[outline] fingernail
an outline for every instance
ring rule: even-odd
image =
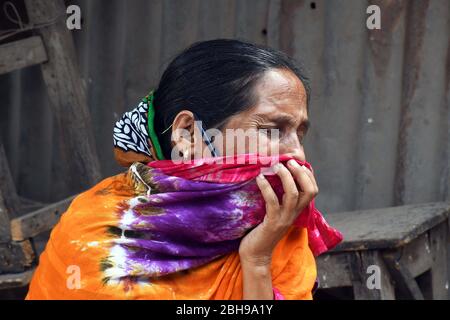
[[[272,168],[272,170],[276,173],[280,170],[281,166],[278,162],[277,164],[275,164]]]
[[[298,164],[298,162],[292,159],[288,161],[288,164],[292,166],[292,167],[299,168],[300,168],[300,164]]]
[[[263,174],[259,174],[256,179],[260,181],[263,181],[265,178]]]

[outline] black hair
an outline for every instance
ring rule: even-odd
[[[189,110],[196,114],[206,129],[214,127],[219,128],[230,117],[243,111],[256,104],[257,98],[253,93],[256,84],[266,71],[273,69],[286,69],[292,71],[302,82],[306,90],[308,106],[310,95],[309,81],[302,67],[291,58],[282,52],[269,47],[231,39],[218,39],[194,43],[174,58],[163,73],[159,85],[154,93],[155,120],[154,125],[165,157],[170,159],[171,149],[171,130],[161,133],[170,126],[178,113],[184,109]]]

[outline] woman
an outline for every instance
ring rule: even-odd
[[[52,233],[30,286],[27,299],[311,299],[316,279],[316,267],[314,257],[336,245],[342,238],[339,232],[328,226],[312,201],[319,191],[311,167],[306,161],[303,143],[309,125],[307,109],[309,90],[306,77],[290,58],[275,50],[235,40],[213,40],[194,44],[175,58],[166,69],[157,88],[132,111],[125,113],[114,128],[114,148],[116,160],[128,170],[104,180],[89,190],[77,196]],[[249,142],[236,147],[235,138]],[[243,138],[238,134],[254,132]],[[237,133],[229,139],[229,132]]]

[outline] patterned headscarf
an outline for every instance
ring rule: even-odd
[[[128,112],[124,113],[120,120],[115,123],[113,137],[115,157],[119,164],[125,167],[129,167],[135,162],[147,163],[154,160],[163,160],[164,158],[153,124],[155,112],[153,102],[154,98],[153,91],[143,99],[136,108]]]

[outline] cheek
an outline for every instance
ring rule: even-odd
[[[234,138],[234,140],[228,136],[223,138],[223,144],[218,143],[216,146],[222,154],[220,155],[229,156],[247,153],[258,153],[261,155],[274,155],[278,154],[279,145],[278,141],[274,141],[270,139],[267,135],[263,134],[256,134],[256,135]],[[239,138],[239,142],[237,141]]]
[[[273,139],[269,139],[267,135],[262,134],[258,136],[258,150],[259,154],[264,155],[269,155],[267,156],[278,154],[277,150],[278,142]]]
[[[265,134],[258,134],[256,139],[253,140],[253,144],[250,149],[245,152],[252,153],[257,153],[263,156],[269,156],[276,155],[280,154],[279,150],[280,148],[279,139],[273,139],[269,137]]]
[[[280,142],[279,151],[280,154],[288,154],[299,160],[306,161],[306,157],[303,145],[299,144],[295,144],[295,145],[288,143]]]
[[[258,153],[261,155],[269,155],[267,156],[282,154],[291,154],[304,161],[305,157],[303,146],[299,143],[298,138],[294,133],[292,138],[284,138],[280,139],[276,137],[272,137],[272,138],[265,134],[258,133],[258,134],[250,136],[222,136],[223,139],[217,139],[219,140],[214,142],[216,147],[222,156],[229,156],[246,153]],[[223,140],[223,143],[218,142]]]

